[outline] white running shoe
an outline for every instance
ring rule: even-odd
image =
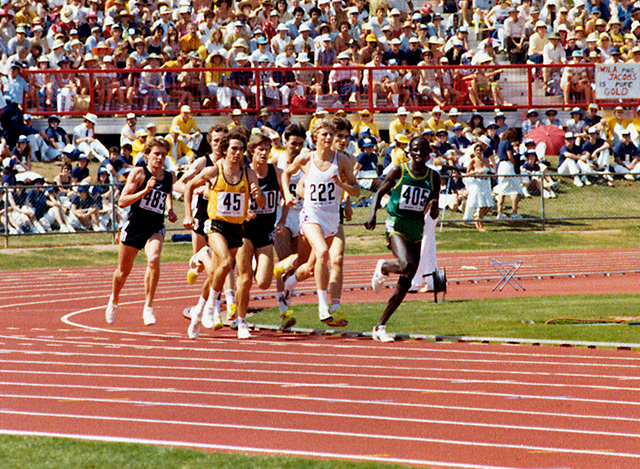
[[[198,338],[200,331],[201,321],[200,317],[202,313],[201,312],[199,316],[192,308],[191,311],[191,320],[190,325],[188,329],[188,336],[192,339]]]
[[[143,319],[145,326],[147,326],[152,325],[156,323],[156,318],[152,307],[145,306],[143,312]]]
[[[298,258],[298,254],[292,254],[279,262],[275,264],[273,272],[275,278],[281,277],[285,274],[289,272],[294,266]]]
[[[241,321],[238,326],[238,332],[237,330],[238,339],[248,339],[252,338],[252,336],[250,332],[248,324],[244,321]]]
[[[191,309],[192,308],[188,307],[183,310],[183,317],[187,319],[191,319]]]
[[[384,325],[380,326],[375,326],[372,332],[372,338],[375,340],[385,343],[389,342],[393,342],[395,339],[389,335],[386,331],[386,327]]]
[[[221,316],[219,312],[214,312],[213,317],[213,324],[212,326],[213,330],[218,330],[224,327],[224,325],[222,321]]]
[[[110,324],[114,323],[114,322],[116,318],[117,309],[118,305],[113,303],[112,297],[111,299],[110,297],[105,313],[105,318],[107,323]]]
[[[239,326],[240,320],[239,318],[235,318],[230,324],[230,328],[237,331]]]
[[[372,288],[375,293],[380,293],[382,286],[388,277],[382,273],[382,267],[385,261],[381,259],[377,264],[371,282]]]
[[[584,184],[579,176],[575,176],[573,182],[576,187],[583,187],[584,185]]]
[[[212,329],[214,326],[214,308],[205,306],[203,313],[201,322],[203,327],[207,328],[208,329]]]

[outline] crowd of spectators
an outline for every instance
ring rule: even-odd
[[[351,103],[364,108],[362,99],[372,87],[376,105],[403,106],[484,103],[502,106],[509,104],[500,93],[500,69],[442,69],[442,65],[494,65],[500,63],[502,51],[510,63],[561,64],[566,63],[640,61],[640,8],[627,0],[614,2],[600,0],[496,2],[492,0],[433,1],[422,4],[398,0],[219,0],[212,2],[193,0],[50,0],[46,2],[5,3],[0,11],[0,48],[4,99],[24,108],[52,111],[87,110],[89,90],[93,88],[95,110],[163,109],[185,105],[201,108],[248,108],[260,92],[262,105],[295,108],[317,105],[345,107]],[[592,69],[557,67],[538,73],[549,94],[563,94],[567,102],[578,95],[589,103],[592,97]],[[378,67],[372,73],[343,70],[348,65]],[[237,67],[275,67],[264,71],[241,70]],[[402,66],[426,65],[435,67],[413,71]],[[37,73],[48,69],[69,71],[60,73]],[[323,71],[306,68],[315,66],[332,67]],[[76,72],[90,69],[103,71],[92,74]],[[226,71],[203,71],[223,67],[233,67]]]

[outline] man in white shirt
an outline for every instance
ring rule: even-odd
[[[95,126],[97,122],[97,115],[88,112],[84,117],[84,123],[80,124],[73,129],[73,142],[77,149],[88,157],[93,157],[101,162],[109,157],[109,153],[107,149],[100,141],[95,138]]]
[[[122,128],[120,134],[120,146],[121,146],[127,143],[132,144],[136,137],[136,132],[141,128],[137,126],[137,116],[133,113],[128,113],[126,116],[126,123]]]

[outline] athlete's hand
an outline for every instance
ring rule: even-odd
[[[344,207],[344,221],[348,222],[352,220],[353,214],[353,208],[350,202],[348,200]]]
[[[341,179],[339,175],[335,174],[334,173],[331,177],[332,183],[333,181],[336,186],[343,188],[343,184]]]
[[[296,196],[292,194],[286,194],[285,197],[285,204],[288,206],[293,206],[296,204],[297,200]]]
[[[432,200],[430,203],[430,207],[428,207],[428,209],[430,216],[433,220],[437,220],[439,215],[439,209],[438,204],[434,201],[436,200]]]
[[[283,235],[285,232],[285,225],[284,221],[280,220],[276,225],[275,229],[277,234]]]
[[[169,210],[167,215],[168,217],[169,222],[174,223],[176,222],[178,218],[172,208],[171,210]]]
[[[195,221],[193,217],[189,215],[185,215],[183,223],[183,225],[186,229],[190,231],[194,230],[195,225]]]
[[[257,215],[256,214],[253,210],[249,209],[248,208],[247,214],[246,221],[249,221],[255,219]]]
[[[376,218],[374,217],[372,217],[364,223],[364,226],[367,230],[372,231],[375,229],[376,225]]]
[[[157,180],[156,179],[153,175],[148,181],[146,187],[146,191],[149,192],[154,188]]]

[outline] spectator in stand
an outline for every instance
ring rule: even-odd
[[[621,139],[621,135],[622,131],[628,128],[630,123],[627,119],[624,118],[624,108],[621,106],[616,106],[614,110],[613,117],[609,118],[606,122],[605,129],[607,134],[607,138],[611,143],[614,147]]]
[[[349,53],[345,51],[340,53],[337,57],[337,64],[335,64],[329,75],[329,90],[330,94],[337,95],[343,105],[351,102],[356,103],[359,101],[358,80],[358,72],[353,70],[341,70],[340,68],[351,66]]]
[[[553,125],[560,128],[563,128],[561,121],[558,117],[558,113],[556,109],[550,108],[545,111],[545,118],[542,118],[541,125]]]
[[[540,121],[538,119],[539,115],[538,111],[534,109],[530,109],[526,114],[526,118],[523,122],[521,127],[522,131],[523,138],[526,138],[530,131],[536,128],[540,125]]]
[[[568,131],[565,135],[565,145],[560,149],[558,165],[558,174],[573,176],[574,180],[573,181],[575,186],[580,187],[591,184],[589,180],[583,175],[581,175],[582,169],[579,165],[582,157],[582,148],[576,144],[576,140],[574,134]]]
[[[632,180],[640,178],[640,164],[638,164],[640,157],[640,152],[635,144],[631,140],[630,128],[622,131],[621,142],[616,145],[613,150],[614,162],[613,167],[616,174],[623,174],[625,179]]]
[[[85,154],[81,154],[78,158],[77,164],[72,170],[70,175],[71,177],[71,182],[74,184],[79,184],[85,182],[90,184],[91,180],[90,171],[88,167],[88,158]]]
[[[379,175],[378,170],[378,155],[375,151],[376,145],[376,140],[372,137],[364,137],[360,144],[361,152],[357,157],[357,159],[354,165],[354,174],[356,177],[361,188],[374,191],[376,190],[380,183],[379,179],[377,179]]]
[[[391,141],[395,141],[396,135],[407,135],[411,134],[411,123],[407,122],[408,112],[405,107],[398,107],[396,114],[396,118],[390,123],[389,128],[389,137]],[[408,145],[408,139],[407,142]]]
[[[114,167],[117,168],[117,171],[119,178],[125,178],[129,171],[134,167],[134,163],[133,148],[131,144],[126,144],[121,147],[119,156],[115,163],[113,163]]]
[[[520,16],[518,10],[511,6],[508,10],[508,16],[504,22],[504,35],[505,47],[509,60],[511,64],[524,64],[526,61],[527,50],[529,45],[525,33],[525,21],[524,17]]]
[[[604,173],[604,178],[609,186],[613,186],[613,179],[610,174],[609,168],[610,164],[610,144],[605,140],[599,137],[597,130],[594,128],[590,128],[588,134],[588,139],[582,146],[583,155],[585,155],[588,162],[590,162],[596,171],[600,171]]]
[[[7,103],[13,103],[22,109],[23,107],[24,98],[29,92],[29,85],[22,76],[22,66],[15,62],[10,68],[10,75],[7,77],[3,76],[1,81],[5,99]]]
[[[538,21],[535,25],[535,32],[529,37],[529,47],[527,53],[527,59],[528,63],[543,64],[543,51],[545,46],[551,42],[547,36],[547,24],[543,21]],[[534,77],[538,79],[543,78],[541,73],[538,68]]]
[[[431,116],[425,124],[425,128],[430,128],[437,136],[437,132],[441,130],[445,130],[446,132],[446,127],[445,123],[442,119],[443,110],[439,106],[435,106],[431,112]]]
[[[29,203],[34,211],[35,221],[46,231],[50,231],[57,226],[61,232],[71,232],[75,231],[72,227],[68,225],[62,209],[62,206],[58,204],[53,204],[46,192],[43,190],[44,178],[39,177],[32,181],[33,188],[27,192]]]
[[[74,128],[73,134],[74,144],[78,150],[87,156],[94,158],[101,162],[108,157],[108,150],[99,140],[95,138],[95,126],[97,123],[97,115],[88,112],[84,117],[84,123],[80,124]]]
[[[605,123],[602,118],[598,113],[598,105],[594,103],[590,103],[587,109],[587,115],[583,118],[588,129],[595,126],[598,132],[602,132]]]
[[[381,138],[379,128],[375,122],[371,113],[367,108],[363,110],[359,111],[360,120],[354,124],[353,132],[355,136],[359,136],[368,130],[369,135],[370,135],[376,139],[376,142],[380,142]]]
[[[71,213],[69,218],[71,226],[76,229],[83,229],[97,231],[104,231],[105,229],[100,220],[98,215],[99,207],[96,201],[88,191],[89,187],[86,183],[78,186],[76,195],[71,199]]]
[[[171,147],[165,159],[165,169],[177,175],[178,172],[193,162],[194,158],[194,152],[185,142],[181,137],[181,130],[179,126],[172,126],[169,134],[164,138],[170,143]]]
[[[136,132],[140,127],[137,126],[137,118],[135,113],[131,112],[126,115],[126,120],[125,125],[121,128],[120,135],[120,145],[124,145],[126,143],[131,143],[135,140],[136,136]]]
[[[24,135],[20,135],[18,139],[15,147],[12,151],[12,158],[14,159],[28,171],[32,170],[31,169],[32,157],[32,149],[28,138]]]
[[[578,107],[574,107],[570,112],[570,119],[566,122],[564,127],[567,132],[572,132],[577,140],[578,144],[582,144],[588,138],[587,133],[587,127],[582,117],[582,110]]]
[[[202,140],[202,135],[195,120],[191,114],[191,109],[189,106],[183,105],[180,110],[180,114],[178,116],[174,117],[171,123],[171,128],[177,126],[180,130],[180,136],[191,149],[195,151],[199,148]]]

